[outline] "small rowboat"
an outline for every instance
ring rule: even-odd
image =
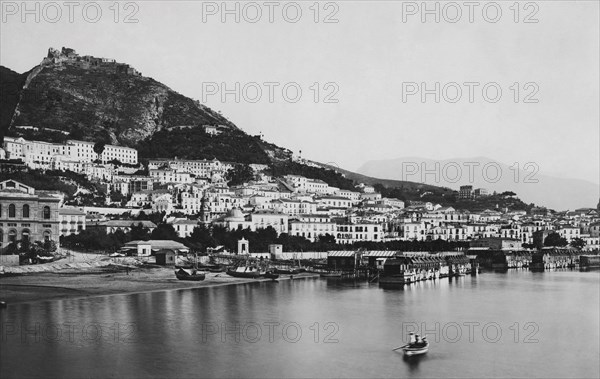
[[[427,340],[420,342],[416,342],[405,345],[398,348],[394,349],[395,350],[401,349],[404,353],[406,356],[421,355],[427,353],[428,351],[429,344]]]

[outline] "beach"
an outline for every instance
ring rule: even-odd
[[[0,300],[9,304],[48,300],[54,300],[109,295],[196,288],[211,287],[268,281],[271,279],[248,279],[231,277],[224,272],[218,273],[207,272],[205,280],[197,282],[178,280],[175,276],[174,267],[142,266],[129,265],[125,266],[106,265],[100,266],[78,263],[71,263],[67,265],[60,265],[61,269],[39,272],[31,272],[10,276],[0,277]],[[299,275],[294,275],[294,278],[310,278],[318,275],[304,273]],[[291,276],[283,275],[277,280],[288,280]],[[35,267],[33,266],[19,266],[23,267]]]

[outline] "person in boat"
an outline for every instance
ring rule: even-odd
[[[419,344],[421,343],[421,339],[419,335],[418,334],[415,336],[415,340],[414,344]]]
[[[409,335],[409,344],[414,344],[416,341],[415,334],[412,332],[410,332]]]

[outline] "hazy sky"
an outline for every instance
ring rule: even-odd
[[[435,159],[482,156],[509,163],[537,162],[541,172],[600,182],[599,131],[599,3],[595,1],[538,1],[513,5],[514,1],[476,2],[473,9],[458,3],[428,1],[429,10],[439,6],[439,22],[435,23],[435,14],[423,14],[420,2],[367,1],[307,2],[226,2],[232,14],[223,13],[222,2],[165,1],[121,2],[116,8],[113,1],[89,4],[77,3],[69,21],[69,8],[62,2],[38,3],[40,20],[35,21],[35,2],[26,4],[33,13],[23,15],[22,2],[2,1],[0,64],[22,73],[40,62],[49,47],[72,47],[80,54],[108,57],[127,63],[186,96],[203,100],[250,134],[264,133],[265,139],[321,162],[335,162],[342,167],[354,170],[369,160],[417,156]],[[223,82],[230,91],[223,101],[219,87]],[[421,82],[433,92],[421,99]],[[439,85],[440,103],[435,102],[436,81]],[[239,83],[239,103],[235,98],[235,83]],[[292,102],[299,87],[303,92],[296,102]],[[473,89],[473,102],[469,102],[469,89]],[[497,87],[503,91],[495,103]],[[269,88],[273,89],[273,102],[269,98]],[[326,95],[337,103],[325,102]],[[315,103],[316,87],[320,96]]]

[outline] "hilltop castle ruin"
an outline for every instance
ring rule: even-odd
[[[87,55],[83,56],[79,56],[74,49],[63,47],[60,51],[51,47],[48,51],[48,55],[42,60],[41,64],[42,66],[59,65],[64,63],[73,64],[85,69],[101,68],[114,70],[114,73],[119,74],[123,74],[137,76],[141,76],[142,74],[134,68],[127,64],[117,62],[113,59],[105,58],[99,58]]]

